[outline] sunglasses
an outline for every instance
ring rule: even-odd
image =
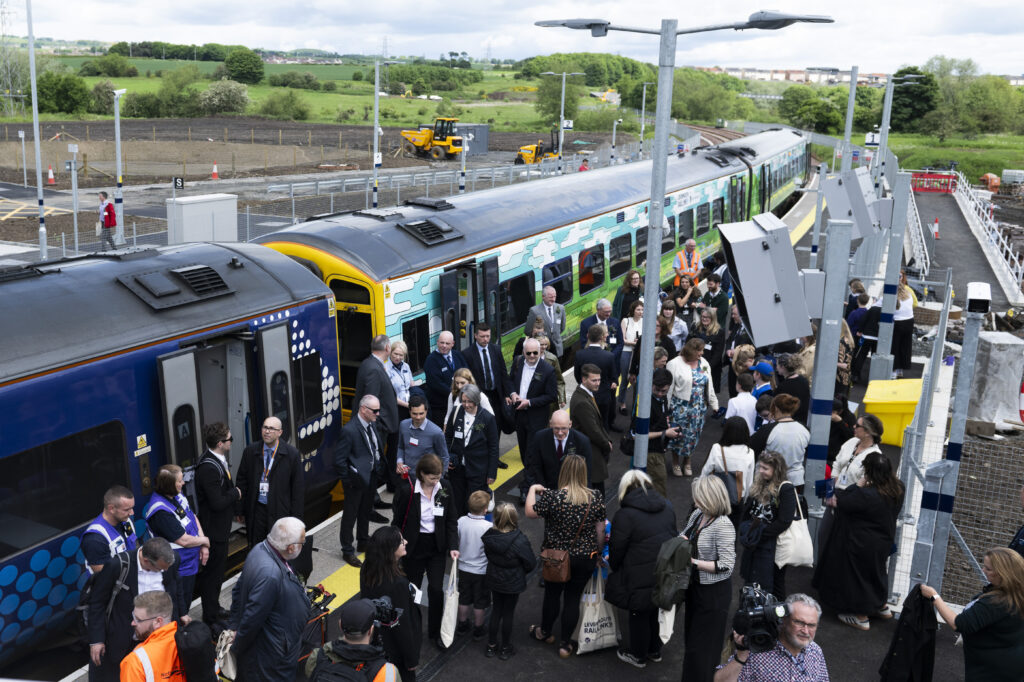
[[[221,439],[220,443],[221,442],[233,442],[233,436],[225,439]]]
[[[379,414],[381,410],[379,409],[381,408],[372,409],[374,408],[364,408],[366,409],[374,414]]]
[[[527,356],[535,356],[539,355],[539,351],[528,351],[524,353]]]

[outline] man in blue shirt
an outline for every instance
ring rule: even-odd
[[[440,427],[427,419],[426,401],[422,396],[412,395],[409,402],[410,418],[402,421],[399,427],[399,439],[396,470],[398,474],[403,475],[414,469],[419,459],[426,453],[433,453],[442,460],[442,471],[447,473],[449,456],[443,432]]]

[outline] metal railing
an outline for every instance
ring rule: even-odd
[[[921,275],[927,277],[931,266],[931,255],[926,245],[924,233],[914,195],[911,191],[908,204],[907,231],[910,238],[912,255],[916,268],[920,271]]]

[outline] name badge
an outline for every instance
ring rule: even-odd
[[[417,446],[418,444],[418,439],[410,436],[409,440],[409,444],[412,446]]]
[[[443,506],[434,506],[433,509],[433,515],[434,517],[438,517],[443,516],[444,512],[444,510]]]
[[[615,345],[617,342],[617,338],[615,337],[608,337],[606,342],[610,345]]]
[[[269,482],[264,481],[259,483],[259,495],[265,497],[269,492]]]
[[[705,350],[710,350],[712,349],[712,345],[706,343],[704,347]]]
[[[447,365],[443,365],[441,370],[442,372],[442,373],[450,371],[450,369]]]
[[[457,438],[462,438],[464,433],[460,430],[456,430],[454,433],[454,437]]]
[[[417,586],[410,583],[410,589],[412,593],[413,602],[419,605],[422,605],[423,601],[424,592],[417,587]]]

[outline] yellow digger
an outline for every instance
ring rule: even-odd
[[[454,124],[460,119],[454,118],[436,118],[433,127],[426,125],[422,125],[416,130],[401,130],[403,152],[407,155],[428,155],[435,160],[440,160],[457,155],[462,152],[463,137],[454,135]]]
[[[538,140],[536,144],[526,145],[520,147],[514,162],[517,165],[530,164],[539,163],[545,159],[558,157],[558,139],[556,135],[556,131],[552,129],[551,136],[551,145],[546,147],[543,140]]]

